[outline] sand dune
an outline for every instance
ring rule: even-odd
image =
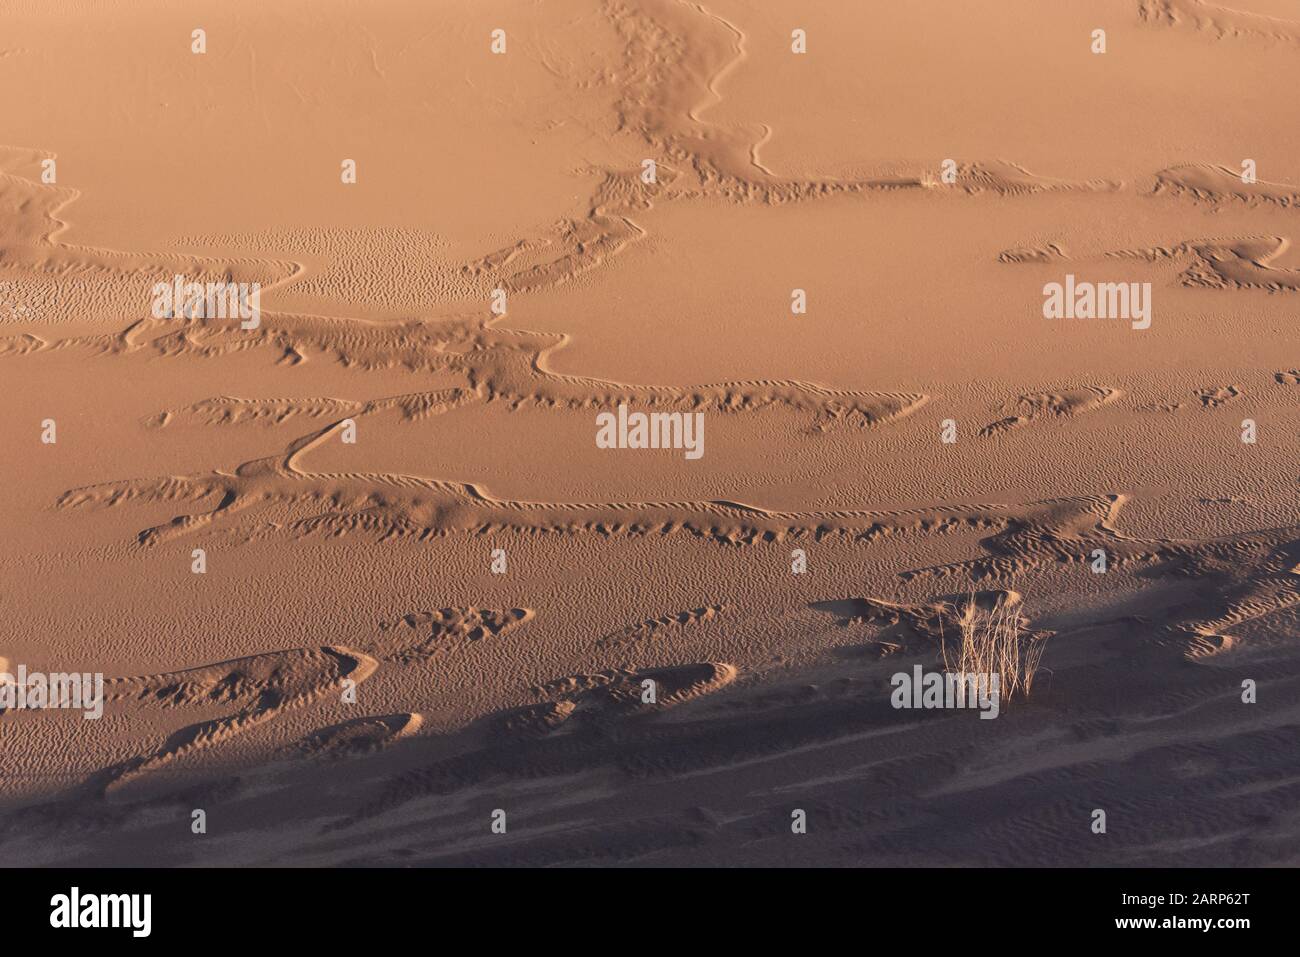
[[[102,674],[104,715],[0,705],[0,850],[11,865],[1283,865],[1296,863],[1294,726],[1300,718],[1300,484],[1296,384],[1300,134],[1289,119],[1300,14],[1287,0],[1106,0],[1095,5],[604,0],[283,4],[60,1],[7,8],[0,77],[10,90],[0,145],[0,355],[4,394],[6,630],[0,672]],[[1008,698],[997,717],[891,705],[896,673],[941,668],[965,624],[989,614],[1042,653],[1031,694]],[[256,315],[157,305],[159,288],[257,288]],[[621,411],[654,421],[650,441],[601,444],[597,416]],[[1044,308],[1051,284],[1092,291],[1058,318]],[[699,422],[700,456],[686,456],[684,424]],[[1113,822],[1104,837],[1088,830],[1096,807]],[[196,808],[211,821],[203,839],[189,829]]]

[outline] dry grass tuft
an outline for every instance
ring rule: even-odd
[[[952,673],[998,675],[1002,699],[1009,702],[1018,692],[1027,697],[1030,693],[1046,641],[1045,636],[1028,632],[1025,628],[1026,623],[1015,607],[1000,598],[989,608],[979,607],[973,595],[959,613],[960,643],[950,658],[948,644],[941,634],[941,647],[945,671]]]

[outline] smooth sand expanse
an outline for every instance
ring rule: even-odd
[[[0,683],[4,674],[103,673],[103,717],[0,703],[0,865],[1293,865],[1300,862],[1300,198],[1300,0],[889,0],[390,0],[0,1],[0,503]],[[992,721],[969,709],[895,708],[894,674],[941,670],[964,626],[993,610],[1037,663],[1031,692],[1010,695]],[[232,314],[158,315],[154,288],[175,278],[260,287],[255,326]],[[602,448],[597,417],[620,409],[704,422],[700,448]],[[1132,293],[1112,318],[1048,318],[1051,283]]]

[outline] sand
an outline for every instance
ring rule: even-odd
[[[1294,121],[1300,5],[1292,0],[1028,0],[802,4],[787,0],[442,0],[438,2],[0,2],[0,370],[3,374],[0,673],[103,675],[103,712],[11,706],[0,712],[0,861],[7,865],[1279,865],[1299,860],[1300,334],[1300,129]],[[942,668],[972,609],[998,609],[1038,660],[1031,692],[1003,700],[995,721],[968,710],[894,708],[893,675]],[[155,286],[177,278],[258,289],[256,318],[155,309]],[[598,441],[599,417],[623,408],[666,422],[666,449]],[[1046,318],[1051,284],[1112,295],[1111,318]],[[670,439],[685,421],[703,423],[698,457]]]

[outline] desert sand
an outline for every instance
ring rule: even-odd
[[[1300,455],[1300,123],[1300,3],[1295,0],[905,0],[584,0],[0,1],[0,367],[2,672],[102,674],[102,712],[11,706],[0,712],[0,863],[7,865],[818,865],[1293,865],[1300,861]],[[995,608],[1035,657],[1032,690],[1003,700],[995,721],[968,710],[900,710],[890,701],[893,675],[941,668],[964,623]],[[620,410],[702,421],[701,454],[598,441],[597,418]],[[176,279],[259,289],[257,319],[156,309],[156,287]],[[1050,286],[1132,292],[1111,318],[1046,316]]]

